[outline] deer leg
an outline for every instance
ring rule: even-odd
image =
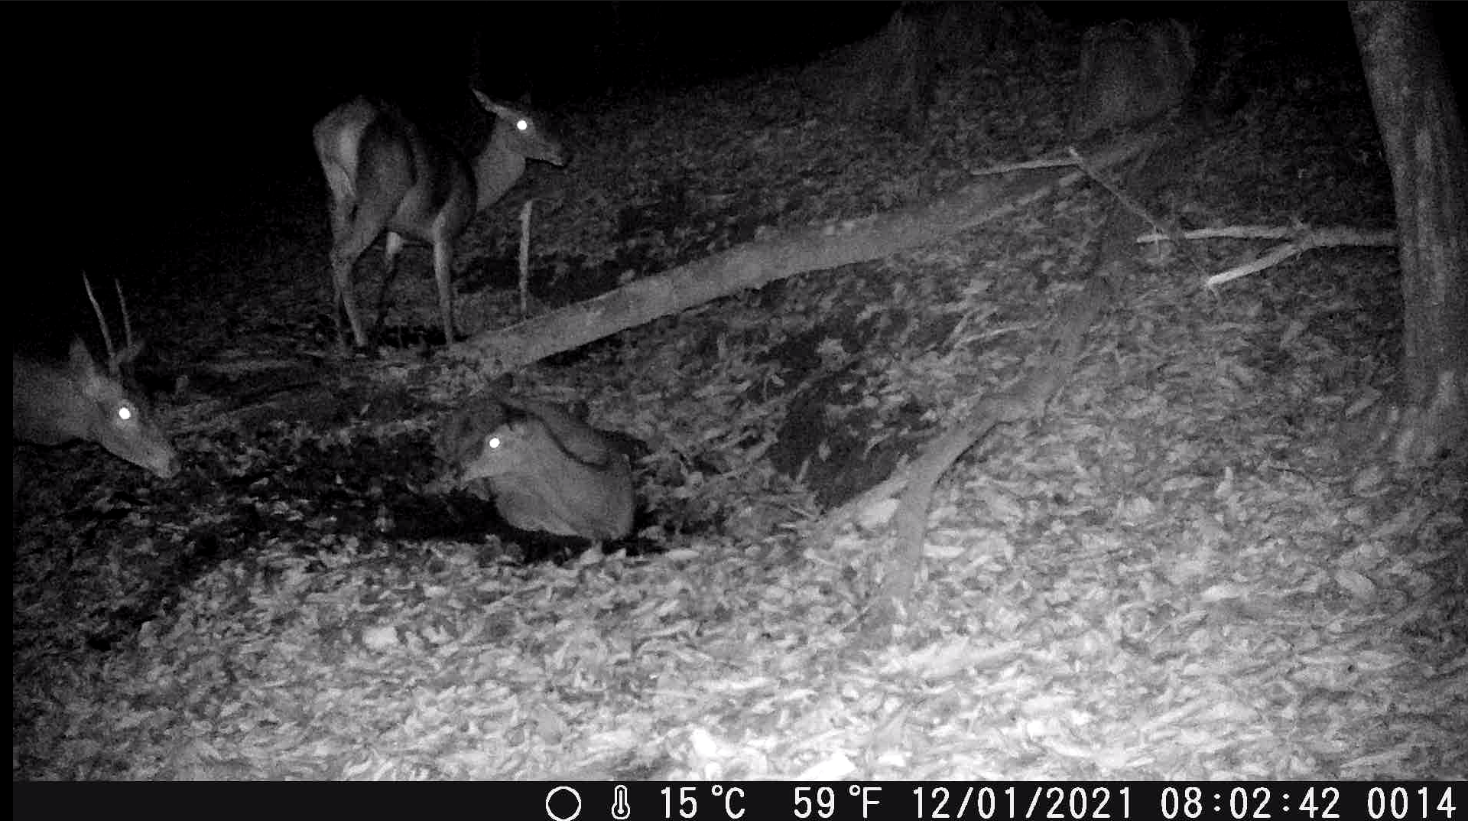
[[[397,262],[404,243],[403,237],[395,232],[389,232],[385,243],[384,260],[384,274],[377,301],[377,314],[372,337],[379,338],[385,319],[386,314],[390,307],[390,292],[397,273]]]
[[[456,342],[453,324],[451,275],[452,259],[452,249],[449,240],[440,234],[433,243],[434,268],[438,292],[441,318],[445,339],[445,345],[452,345]]]
[[[358,347],[365,347],[368,342],[359,317],[359,313],[351,281],[352,272],[359,253],[353,253],[347,249],[332,249],[332,264],[334,295],[332,310],[338,338],[345,342],[340,314],[344,311],[351,329],[353,340]]]
[[[367,347],[368,338],[364,330],[352,283],[352,272],[359,258],[382,231],[388,219],[390,203],[384,204],[386,197],[372,197],[369,192],[363,192],[363,196],[356,204],[355,214],[342,220],[343,232],[335,234],[331,257],[335,293],[334,316],[338,306],[346,313],[355,344],[359,347]],[[335,316],[340,339],[340,316]]]

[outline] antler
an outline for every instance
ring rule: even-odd
[[[133,347],[133,336],[131,330],[130,317],[127,308],[125,297],[119,280],[114,277],[114,283],[118,296],[123,321],[125,328],[125,350]]]
[[[115,377],[118,369],[116,354],[107,322],[93,291],[87,274],[82,272],[83,281],[89,300],[92,305],[102,333],[109,364],[109,369]]]
[[[88,275],[83,271],[83,281],[88,297],[98,321],[106,349],[109,372],[115,377],[120,371],[122,360],[134,352],[130,318],[124,293],[118,280],[114,278],[114,283],[121,311],[125,335],[125,346],[120,354],[115,348],[110,333],[110,327],[90,284]]]

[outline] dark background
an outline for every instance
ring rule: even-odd
[[[878,31],[896,3],[463,3],[120,4],[7,4],[5,14],[11,45],[3,56],[10,91],[5,127],[11,201],[10,284],[20,299],[20,317],[47,317],[54,287],[74,296],[76,271],[121,278],[141,290],[163,263],[200,242],[227,243],[232,228],[257,224],[307,184],[324,190],[311,148],[310,126],[331,107],[364,90],[400,99],[412,113],[439,124],[473,111],[465,87],[476,79],[490,95],[512,100],[531,90],[538,106],[593,108],[600,98],[637,94],[655,100],[658,89],[715,79],[774,64],[793,64]],[[1111,18],[1177,14],[1227,27],[1235,21],[1294,29],[1301,47],[1350,45],[1352,35],[1343,3],[1142,4],[1052,3],[1040,6],[1060,29]],[[1461,8],[1436,6],[1445,32],[1463,22]],[[476,75],[471,66],[477,36],[483,69]],[[1461,68],[1461,55],[1446,38],[1446,50]]]

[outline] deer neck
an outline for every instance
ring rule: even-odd
[[[54,445],[85,436],[90,428],[85,410],[91,402],[84,395],[75,378],[59,366],[51,366],[19,357],[13,357],[13,396],[12,409],[13,431],[18,438],[41,445]]]
[[[474,174],[477,186],[476,210],[483,210],[501,198],[522,177],[527,159],[508,145],[514,137],[503,123],[496,123],[488,143],[476,158],[474,165]]]

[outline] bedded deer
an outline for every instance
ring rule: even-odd
[[[617,435],[598,431],[560,408],[545,402],[513,397],[483,398],[465,405],[445,423],[436,439],[440,456],[449,466],[454,484],[486,480],[496,507],[505,522],[519,529],[602,540],[620,539],[631,533],[635,503],[628,455],[611,438]]]

